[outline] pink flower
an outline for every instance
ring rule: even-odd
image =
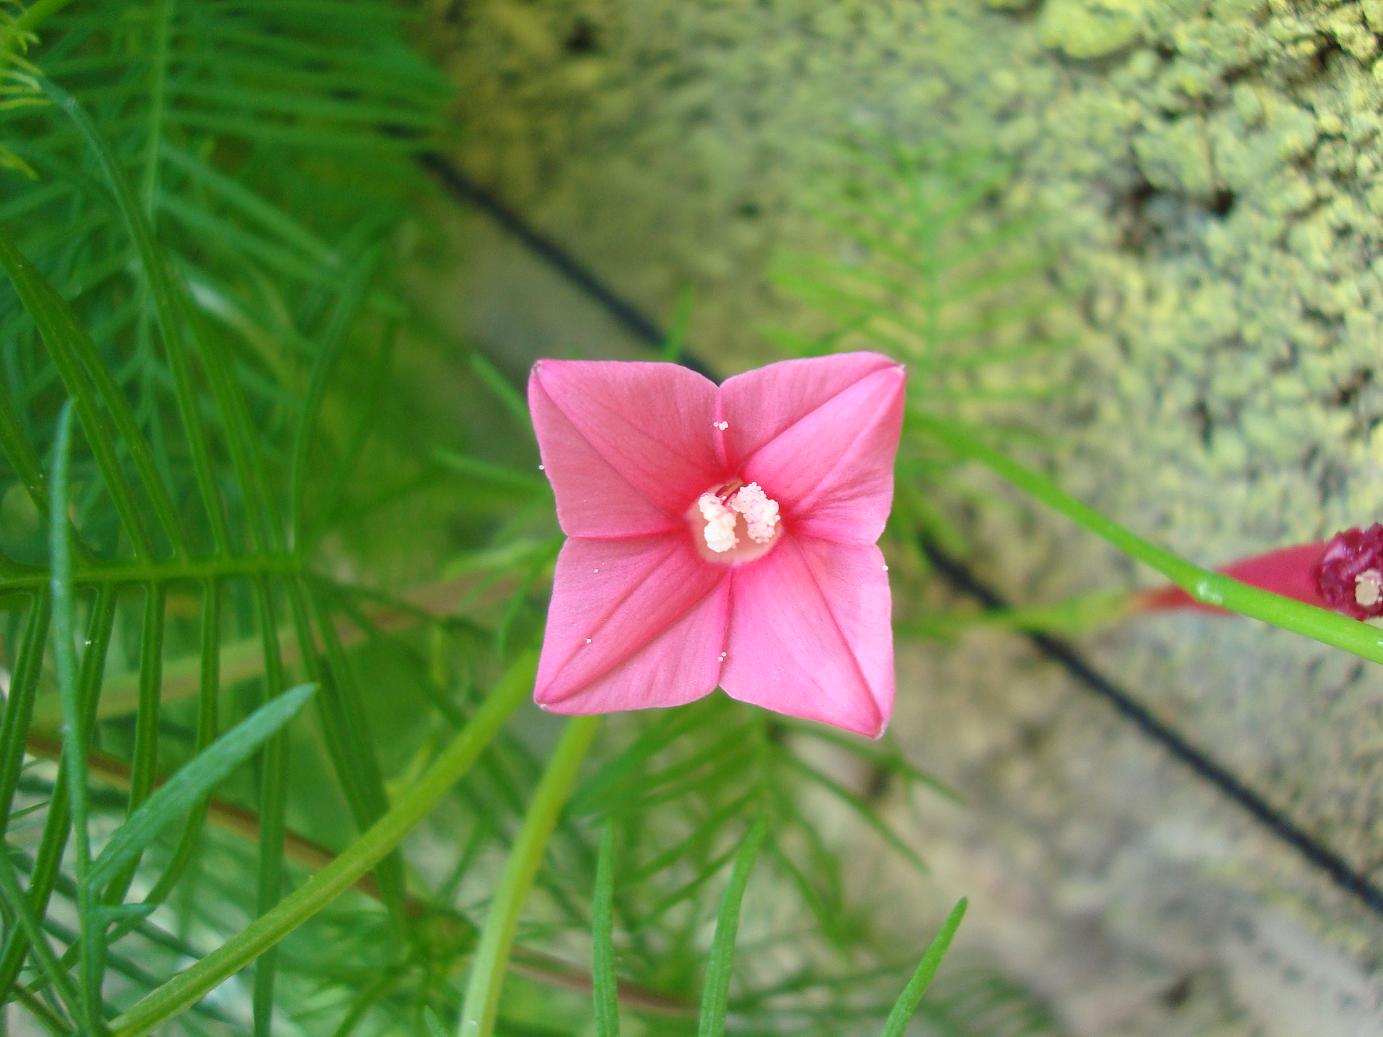
[[[905,370],[887,357],[869,352],[777,363],[715,384],[684,367],[660,363],[543,360],[535,364],[529,382],[529,403],[545,471],[554,488],[559,523],[568,537],[558,560],[534,700],[556,713],[585,714],[685,704],[722,687],[734,699],[871,736],[881,735],[891,714],[894,692],[890,591],[884,559],[876,544],[891,508],[894,460],[901,427]]]
[[[1353,528],[1342,531],[1328,541],[1291,546],[1243,559],[1222,567],[1219,571],[1250,585],[1363,620],[1383,615],[1383,523],[1365,529]],[[1178,587],[1163,587],[1141,594],[1137,604],[1143,610],[1186,608],[1222,611],[1197,601]]]

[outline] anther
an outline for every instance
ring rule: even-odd
[[[715,553],[722,553],[735,547],[739,541],[735,533],[736,514],[713,493],[705,493],[699,499],[698,504],[702,517],[706,523],[703,534],[706,545]]]
[[[1356,603],[1363,608],[1369,608],[1379,603],[1383,596],[1383,573],[1376,569],[1369,569],[1355,576],[1355,590],[1354,594]]]
[[[705,557],[733,564],[754,560],[772,547],[780,531],[779,503],[767,495],[758,483],[743,484],[736,479],[703,493],[687,516]]]
[[[742,516],[749,539],[758,544],[767,544],[773,540],[779,520],[779,504],[767,496],[758,483],[748,483],[722,498],[712,493],[704,493],[698,501],[698,506],[706,524],[703,535],[707,546],[714,552],[723,553],[738,545],[739,539],[736,533],[737,516]]]

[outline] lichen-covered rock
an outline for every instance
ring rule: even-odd
[[[1100,58],[1114,53],[1128,46],[1137,38],[1142,27],[1142,11],[1147,5],[1141,0],[1048,0],[1043,9],[1040,25],[1041,40],[1045,45],[1059,49],[1072,58],[1081,59]]]
[[[1169,121],[1158,120],[1148,129],[1133,139],[1133,148],[1141,171],[1152,187],[1185,195],[1208,196],[1216,189],[1217,181],[1211,158],[1207,130],[1204,121],[1192,115]]]

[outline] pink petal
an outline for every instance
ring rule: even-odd
[[[674,535],[615,540],[569,539],[559,555],[534,696],[536,703],[561,714],[585,714],[684,704],[708,694],[717,684],[728,606],[728,569],[705,562],[697,554],[683,524]]]
[[[685,528],[684,514],[702,492],[723,479],[723,468],[717,460],[714,422],[716,386],[704,377],[678,365],[661,363],[541,360],[533,368],[529,382],[529,404],[546,473],[554,488],[559,525],[570,536],[634,536]]]
[[[769,556],[733,571],[730,625],[721,685],[731,697],[789,715],[819,721],[872,737],[881,735],[891,715],[894,693],[891,599],[883,556],[876,546],[841,544],[786,534]]]
[[[882,532],[892,503],[894,462],[904,409],[905,369],[890,358],[874,353],[852,353],[778,363],[728,379],[721,388],[722,418],[729,423],[724,436],[729,463],[747,481],[758,481],[783,508],[784,528],[805,535],[844,543],[873,544]]]

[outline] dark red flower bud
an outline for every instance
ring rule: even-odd
[[[1383,615],[1383,524],[1376,523],[1367,529],[1352,528],[1339,533],[1330,541],[1312,572],[1321,596],[1328,607],[1361,620]]]

